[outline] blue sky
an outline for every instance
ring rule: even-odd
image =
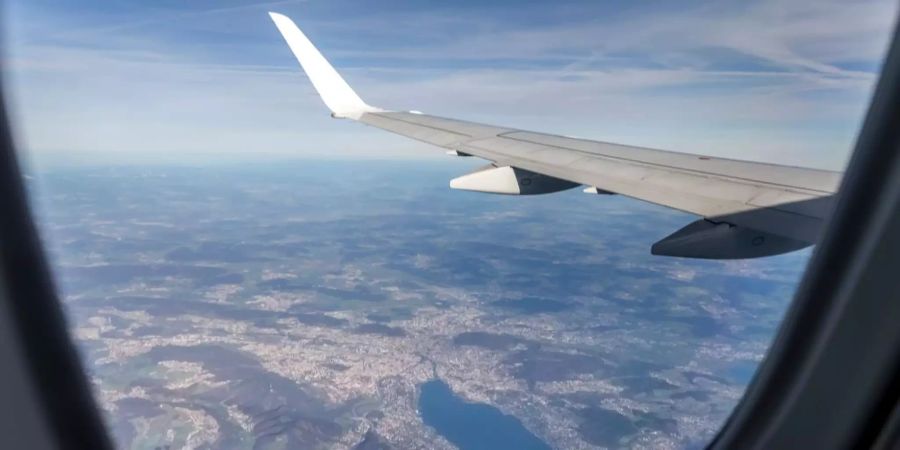
[[[14,0],[6,5],[7,45],[3,66],[19,141],[36,164],[211,162],[295,158],[441,158],[442,151],[370,128],[330,118],[265,12],[278,11],[293,18],[368,103],[391,109],[415,109],[434,114],[566,135],[746,159],[840,169],[845,162],[873,86],[896,11],[896,3],[888,0],[740,1],[526,2],[324,1],[113,1]]]

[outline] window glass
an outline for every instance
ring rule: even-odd
[[[618,195],[588,195],[578,189],[538,196],[496,196],[447,189],[447,181],[483,166],[486,161],[446,156],[443,150],[344,120],[331,119],[266,13],[273,9],[293,18],[365,99],[373,104],[562,135],[722,157],[842,171],[878,74],[897,5],[889,1],[618,3],[346,2],[78,2],[13,0],[7,4],[4,82],[27,183],[72,332],[110,432],[120,448],[698,448],[710,441],[738,402],[774,336],[812,250],[764,258],[726,261],[652,256],[650,246],[698,217]]]

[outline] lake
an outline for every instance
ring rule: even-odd
[[[503,413],[498,409],[487,404],[466,402],[456,396],[447,384],[440,380],[433,380],[422,384],[418,405],[419,412],[425,424],[435,429],[439,434],[462,450],[528,450],[532,449],[549,450],[549,446],[525,428],[519,419]]]

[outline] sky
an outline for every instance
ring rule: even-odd
[[[311,158],[424,159],[446,157],[440,149],[347,121],[331,119],[266,13],[273,10],[292,17],[367,103],[388,109],[409,110],[536,131],[693,153],[841,170],[849,155],[877,77],[898,7],[892,0],[638,1],[365,1],[323,0],[262,2],[193,0],[119,1],[10,0],[3,13],[5,36],[2,72],[17,141],[29,164],[42,167],[88,164],[154,164],[180,162],[195,164]]]

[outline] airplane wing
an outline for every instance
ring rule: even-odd
[[[334,117],[346,118],[444,148],[454,155],[480,157],[493,163],[449,182],[451,188],[483,192],[516,195],[543,194],[586,185],[585,192],[622,195],[695,214],[702,217],[658,242],[651,247],[652,254],[711,259],[731,259],[767,256],[793,251],[815,243],[832,207],[842,174],[838,172],[728,159],[630,146],[520,130],[428,115],[417,112],[390,111],[368,105],[355,93],[293,22],[283,14],[269,14]]]

